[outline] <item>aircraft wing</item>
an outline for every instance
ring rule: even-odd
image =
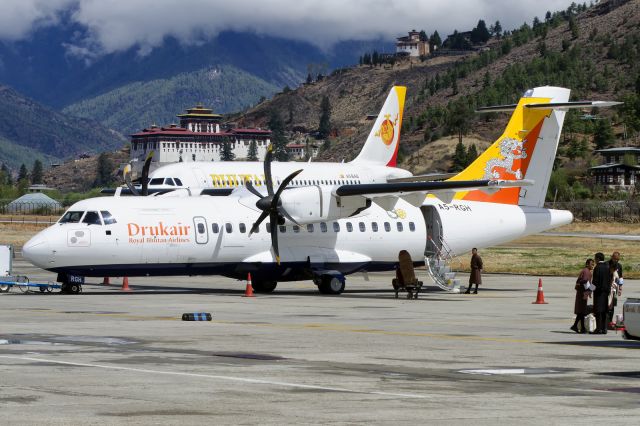
[[[360,196],[373,201],[379,204],[394,203],[398,198],[402,198],[406,201],[417,206],[421,205],[426,195],[431,194],[446,202],[450,202],[457,191],[482,190],[489,193],[505,188],[530,186],[534,184],[533,180],[521,179],[523,180],[478,180],[456,181],[433,181],[411,182],[400,182],[376,184],[343,185],[338,187],[334,190],[334,195],[338,197],[353,197]]]

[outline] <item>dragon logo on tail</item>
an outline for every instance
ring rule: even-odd
[[[500,155],[504,158],[494,158],[486,162],[484,170],[484,179],[522,179],[523,175],[521,168],[521,161],[515,161],[527,158],[527,154],[524,145],[524,141],[510,138],[505,138],[500,143]]]

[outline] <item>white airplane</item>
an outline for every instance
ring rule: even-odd
[[[65,291],[77,292],[76,277],[179,275],[221,275],[243,280],[251,272],[255,291],[272,292],[279,281],[312,279],[322,293],[339,294],[345,289],[345,275],[361,271],[389,271],[396,267],[400,250],[407,250],[418,266],[441,251],[443,244],[453,255],[465,253],[473,247],[487,247],[570,223],[573,217],[569,211],[546,209],[543,205],[566,109],[613,105],[605,102],[568,102],[570,90],[556,87],[539,87],[526,92],[517,105],[487,109],[491,111],[512,110],[513,114],[502,136],[466,169],[452,179],[442,182],[403,182],[391,183],[287,186],[302,173],[299,169],[287,176],[275,191],[270,172],[270,150],[264,163],[266,194],[259,191],[249,182],[226,197],[106,197],[84,200],[72,205],[56,224],[37,234],[23,246],[23,256],[37,266],[57,273]]]
[[[404,86],[393,86],[360,153],[353,161],[346,163],[324,162],[274,162],[272,166],[274,182],[278,184],[295,170],[304,170],[289,184],[292,186],[361,184],[362,183],[381,183],[400,178],[407,178],[413,176],[410,172],[396,167],[406,90]],[[123,193],[153,193],[176,190],[178,188],[188,188],[192,194],[219,195],[227,195],[235,188],[250,180],[259,188],[264,185],[263,163],[250,161],[216,162],[185,162],[172,164],[160,167],[150,174],[148,180],[144,177],[149,173],[150,156],[148,158],[142,174],[141,182],[147,182],[147,188],[140,185],[134,187],[128,182],[129,191]],[[107,194],[114,190],[102,190]]]

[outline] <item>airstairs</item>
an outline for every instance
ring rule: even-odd
[[[428,274],[436,285],[443,290],[453,293],[460,293],[460,279],[456,278],[456,273],[452,269],[453,260],[454,256],[452,251],[443,238],[439,237],[437,244],[431,237],[429,240],[432,251],[425,251],[425,265]]]

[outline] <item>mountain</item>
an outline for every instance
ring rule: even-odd
[[[211,108],[217,113],[226,113],[245,109],[258,99],[270,97],[279,90],[276,86],[232,66],[221,66],[187,73],[181,73],[173,77],[143,82],[130,83],[99,96],[75,103],[63,109],[64,113],[80,117],[90,118],[100,122],[104,125],[122,132],[131,133],[155,123],[162,125],[178,121],[175,115],[199,103]]]
[[[305,79],[311,66],[313,71],[327,73],[334,68],[357,63],[359,56],[366,50],[391,48],[390,44],[381,40],[363,41],[350,41],[339,43],[327,52],[309,43],[245,32],[222,32],[215,37],[196,44],[187,45],[171,37],[166,37],[162,45],[142,56],[136,46],[125,51],[102,55],[93,55],[81,47],[81,41],[86,35],[86,29],[72,23],[63,16],[56,25],[36,28],[28,39],[17,41],[0,41],[0,82],[11,86],[20,92],[38,101],[56,108],[60,108],[113,91],[128,84],[170,79],[180,74],[229,65],[254,76],[276,87],[295,86]],[[256,102],[259,97],[250,102]]]
[[[22,95],[7,86],[0,86],[0,160],[15,169],[22,163],[31,164],[37,158],[45,160],[45,164],[52,160],[59,159],[85,152],[100,152],[122,146],[127,140],[120,134],[110,130],[92,120],[70,116],[56,111]]]

